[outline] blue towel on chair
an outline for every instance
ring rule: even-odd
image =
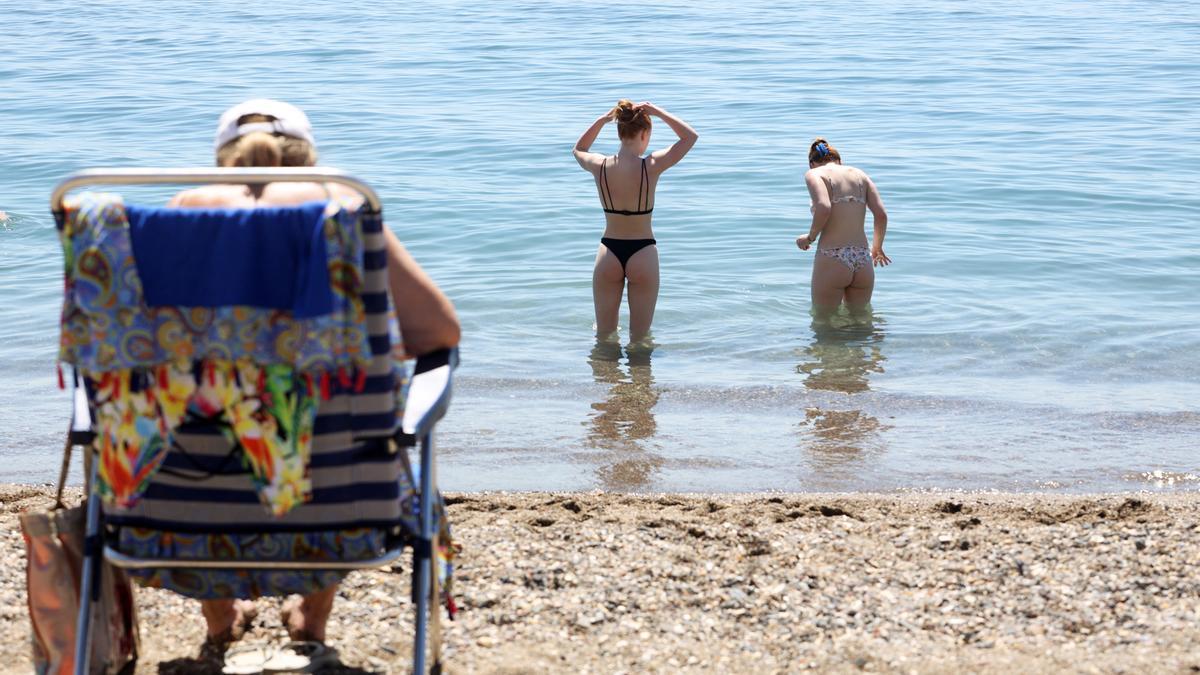
[[[186,209],[126,205],[133,253],[145,300],[148,306],[214,307],[239,305],[263,308],[291,310],[297,319],[328,315],[333,309],[324,226],[325,201],[286,207],[263,207],[248,209]]]

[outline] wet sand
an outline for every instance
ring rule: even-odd
[[[445,624],[448,671],[461,673],[626,672],[1041,672],[1199,672],[1200,661],[1200,493],[1063,496],[1029,494],[631,495],[604,493],[472,493],[449,495],[451,518],[463,549],[457,581],[458,620]],[[343,672],[404,672],[409,658],[411,619],[407,570],[360,573],[345,582],[329,628],[329,643],[340,650]],[[49,505],[48,487],[0,487],[3,565],[0,569],[0,622],[9,638],[0,645],[0,661],[8,672],[29,672],[19,511]],[[206,672],[197,655],[204,628],[194,603],[161,591],[138,589],[144,651],[138,673]],[[247,639],[283,641],[276,600],[259,600],[260,617]]]

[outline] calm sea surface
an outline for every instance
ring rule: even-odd
[[[0,0],[6,34],[0,62],[0,208],[9,215],[0,235],[0,482],[51,479],[68,408],[53,375],[62,260],[46,202],[57,179],[86,166],[208,165],[216,119],[224,108],[246,97],[271,96],[299,104],[313,119],[323,160],[372,182],[385,199],[389,223],[456,303],[464,323],[462,362],[453,408],[443,427],[441,480],[446,489],[801,490],[983,489],[1081,491],[1200,488],[1200,6],[1193,2],[654,2],[243,3],[94,2],[51,10]],[[652,353],[596,344],[592,331],[591,264],[604,223],[593,184],[570,156],[576,136],[620,97],[652,100],[695,125],[701,141],[661,182],[654,216],[663,265]],[[803,152],[818,133],[874,177],[892,215],[886,248],[895,263],[879,273],[872,322],[814,329],[807,309],[812,256],[791,243],[808,225]],[[608,127],[595,149],[615,151],[615,131]],[[671,133],[660,123],[651,145],[669,144]],[[147,189],[132,196],[156,202],[169,193]]]

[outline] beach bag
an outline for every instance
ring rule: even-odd
[[[26,586],[32,638],[32,656],[34,671],[40,675],[73,673],[75,665],[75,645],[86,522],[85,506],[65,508],[62,498],[70,451],[67,447],[54,508],[47,512],[25,512],[19,516],[26,547]],[[125,670],[132,672],[139,648],[138,626],[131,583],[124,571],[102,562],[99,583],[99,600],[93,604],[90,673],[116,674]]]

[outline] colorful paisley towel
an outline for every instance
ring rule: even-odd
[[[360,212],[340,209],[325,217],[322,229],[332,311],[317,317],[297,318],[291,311],[248,306],[148,306],[143,293],[143,281],[135,258],[126,209],[118,196],[86,193],[75,200],[69,200],[59,217],[65,262],[65,287],[59,359],[89,372],[104,372],[128,368],[151,367],[178,360],[219,359],[234,361],[247,358],[261,365],[284,364],[306,372],[336,372],[343,368],[365,368],[371,355],[363,302],[363,253]],[[293,286],[295,278],[278,280],[282,285]],[[245,252],[231,249],[230,257]]]
[[[276,515],[284,514],[310,497],[308,463],[318,399],[333,374],[345,382],[353,372],[361,383],[370,355],[362,295],[363,257],[360,213],[337,209],[312,231],[322,234],[323,244],[309,246],[309,253],[323,256],[326,275],[315,274],[304,260],[294,267],[308,268],[310,276],[324,276],[331,291],[331,313],[300,319],[291,311],[247,306],[147,306],[124,205],[116,196],[85,194],[59,214],[66,266],[60,359],[76,366],[86,380],[95,410],[100,449],[99,490],[108,500],[125,507],[136,502],[173,445],[173,432],[185,419],[215,420],[240,447],[262,502]],[[293,285],[294,277],[279,282]]]
[[[287,561],[298,560],[352,560],[374,557],[386,550],[385,536],[380,530],[370,529],[291,533],[219,534],[190,534],[138,528],[122,527],[119,534],[118,548],[125,553],[139,557],[175,559],[226,560],[246,559]],[[132,570],[128,573],[143,586],[162,588],[196,599],[250,598],[296,594],[306,595],[336,583],[346,576],[346,572],[331,571],[267,570],[197,570],[157,568]]]

